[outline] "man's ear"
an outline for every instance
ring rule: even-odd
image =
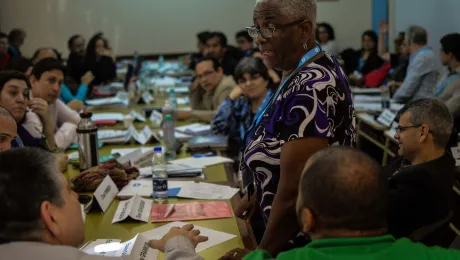
[[[60,234],[60,230],[56,221],[55,212],[54,213],[55,207],[56,206],[52,205],[49,201],[43,201],[40,206],[40,214],[42,222],[47,233],[54,237],[58,237]]]
[[[37,79],[34,75],[30,75],[29,77],[29,81],[30,81],[32,87],[34,88],[38,80]]]
[[[313,35],[314,38],[315,36],[315,32],[313,28],[313,23],[310,21],[306,20],[300,23],[300,27],[302,30],[302,42],[307,42],[310,36]]]
[[[425,125],[422,125],[420,135],[420,142],[421,142],[425,141],[428,137],[429,133],[429,127]]]
[[[302,216],[301,218],[304,223],[303,224],[303,228],[302,232],[305,233],[307,233],[313,229],[315,224],[315,219],[314,215],[310,209],[308,208],[303,208],[301,212]]]
[[[217,72],[219,74],[223,74],[223,68],[222,67],[218,67]]]

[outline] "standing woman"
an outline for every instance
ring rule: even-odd
[[[85,63],[85,71],[91,71],[95,78],[92,82],[93,85],[99,85],[110,82],[116,78],[116,66],[113,58],[112,57],[112,52],[109,46],[108,41],[104,38],[102,33],[98,33],[90,39],[88,44],[84,61]]]
[[[354,111],[351,93],[345,74],[336,60],[324,52],[315,42],[316,12],[316,0],[258,0],[253,15],[254,25],[248,28],[249,34],[254,37],[265,61],[268,66],[282,71],[282,83],[266,107],[245,135],[246,146],[240,168],[243,174],[244,184],[248,189],[248,196],[242,199],[247,203],[251,196],[256,196],[266,227],[259,248],[267,251],[273,256],[290,248],[303,246],[309,241],[301,232],[296,216],[296,202],[300,177],[306,162],[312,154],[330,145],[352,145],[355,141]],[[237,259],[242,257],[241,250],[235,250],[228,253],[223,259]]]
[[[316,39],[320,45],[322,49],[330,54],[336,58],[339,54],[339,50],[337,44],[335,40],[335,34],[333,29],[331,25],[327,23],[321,23],[317,25],[316,34]]]

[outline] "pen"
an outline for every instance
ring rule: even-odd
[[[165,219],[169,217],[172,213],[174,211],[175,205],[176,204],[172,204],[170,205],[169,205],[168,209],[165,215],[164,216]]]
[[[209,157],[216,156],[216,154],[211,152],[208,153],[196,154],[193,155],[193,158],[198,158]]]

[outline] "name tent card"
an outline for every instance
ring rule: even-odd
[[[141,221],[148,222],[148,221],[152,206],[152,201],[145,199],[141,198],[138,194],[129,199],[124,201],[120,201],[117,209],[113,218],[112,223],[116,223],[125,220],[129,217],[132,219]]]
[[[149,119],[155,124],[155,125],[160,126],[163,120],[163,116],[162,113],[159,112],[155,110],[153,110],[151,114]]]
[[[104,213],[108,208],[118,193],[119,191],[117,187],[108,174],[95,191],[93,199],[90,206],[88,207],[91,209],[95,209],[99,208]]]
[[[392,124],[396,117],[396,114],[391,111],[388,109],[384,109],[383,111],[377,119],[378,122],[384,126],[388,128],[390,128]]]

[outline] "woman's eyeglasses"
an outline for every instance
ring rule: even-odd
[[[293,22],[281,25],[271,26],[262,28],[258,28],[254,25],[246,28],[246,29],[248,33],[252,38],[256,38],[259,34],[266,39],[272,38],[276,30],[287,28],[287,27],[299,24],[305,20],[298,20]]]

